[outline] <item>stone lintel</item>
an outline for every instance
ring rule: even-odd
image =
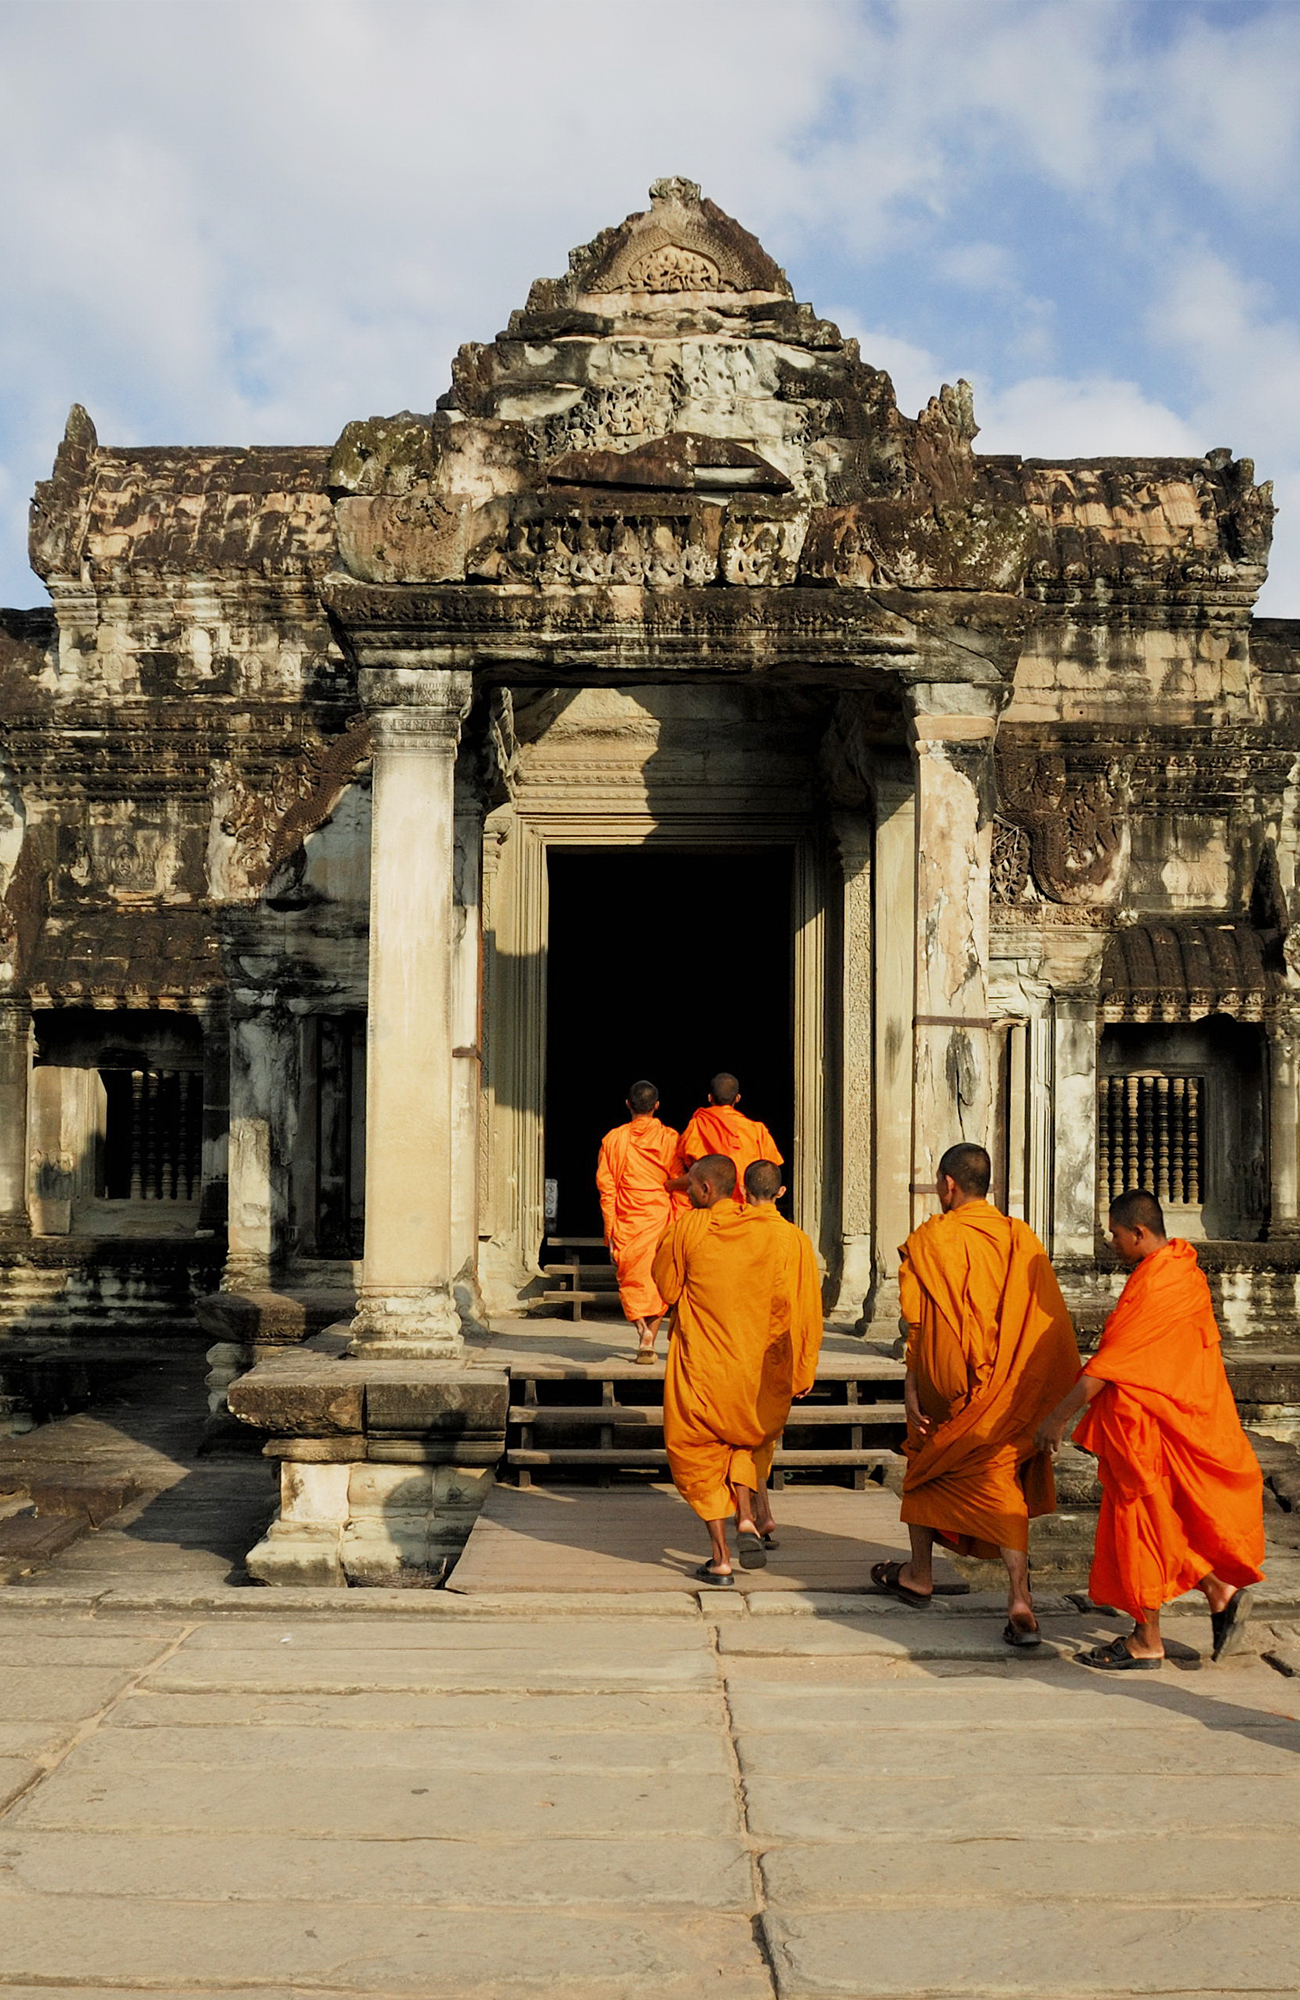
[[[993,593],[895,592],[887,605],[870,591],[795,585],[654,590],[638,585],[598,585],[547,593],[506,586],[363,583],[336,573],[322,584],[323,599],[342,625],[361,669],[394,669],[399,659],[408,675],[490,670],[497,679],[579,678],[586,684],[615,683],[632,673],[709,675],[721,680],[762,671],[793,680],[849,680],[897,673],[910,680],[1002,686],[1015,670],[1024,612],[1022,600]]]

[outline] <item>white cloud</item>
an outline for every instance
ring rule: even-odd
[[[799,295],[818,300],[818,272],[833,267],[832,297],[855,278],[871,308],[839,315],[891,328],[861,335],[865,355],[894,374],[902,408],[915,411],[943,380],[976,372],[966,315],[980,312],[983,446],[1031,451],[1169,451],[1225,440],[1257,452],[1262,470],[1300,468],[1295,414],[1268,400],[1295,361],[1292,323],[1228,266],[1232,231],[1200,197],[1206,187],[1256,231],[1266,211],[1280,232],[1297,174],[1300,8],[1136,10],[1126,0],[755,0],[241,0],[61,0],[58,6],[0,8],[0,458],[1,597],[34,598],[21,557],[22,497],[47,470],[69,402],[86,400],[106,440],[328,440],[351,415],[434,403],[460,340],[492,336],[535,275],[562,271],[569,247],[641,203],[651,177],[689,173],[788,264]],[[1049,200],[1127,260],[1129,302],[1090,301],[1043,232]],[[923,256],[929,290],[923,336],[892,303],[891,278]],[[1088,373],[1069,339],[1082,313],[1092,313]],[[1170,354],[1192,373],[1193,390],[1161,385]]]
[[[978,449],[990,452],[1017,452],[1026,457],[1151,456],[1201,455],[1207,444],[1180,415],[1146,396],[1135,382],[1100,376],[1077,378],[1041,375],[1015,381],[999,391],[976,394],[976,416],[982,427]]]

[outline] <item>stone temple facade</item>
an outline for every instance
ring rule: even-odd
[[[785,1138],[793,1213],[819,1244],[832,1309],[892,1334],[897,1246],[926,1203],[938,1152],[960,1136],[990,1141],[999,1200],[1041,1232],[1085,1318],[1112,1285],[1096,1256],[1109,1189],[1155,1185],[1180,1232],[1201,1240],[1233,1341],[1276,1347],[1295,1320],[1300,1262],[1300,623],[1254,619],[1274,511],[1247,458],[1036,460],[980,453],[968,387],[943,388],[915,419],[899,413],[889,378],[803,303],[757,241],[684,180],[664,180],[645,209],[574,253],[492,342],[462,347],[436,410],[350,423],[333,448],[111,448],[77,408],[32,512],[32,551],[50,606],[0,614],[0,1320],[8,1350],[122,1340],[211,1343],[213,1402],[251,1361],[342,1319],[357,1356],[456,1369],[465,1329],[536,1295],[546,1232],[591,1230],[585,1168],[633,1075],[681,1074],[666,1114],[682,1122],[717,1066],[737,1068],[750,1107]]]

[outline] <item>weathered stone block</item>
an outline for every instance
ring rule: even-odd
[[[275,1521],[266,1536],[248,1555],[245,1566],[254,1578],[269,1585],[325,1587],[341,1587],[346,1581],[339,1554],[340,1530],[336,1525]]]
[[[360,1434],[363,1428],[363,1383],[359,1376],[353,1380],[341,1365],[316,1371],[281,1369],[270,1361],[232,1383],[227,1393],[230,1412],[241,1420],[278,1435]]]
[[[346,1464],[320,1463],[316,1464],[286,1461],[281,1465],[281,1489],[280,1518],[282,1522],[332,1523],[341,1525],[348,1517],[350,1465]]]
[[[433,1504],[432,1476],[429,1470],[413,1466],[361,1463],[350,1466],[347,1494],[351,1515],[382,1514],[393,1512],[428,1514]]]
[[[508,1402],[508,1380],[504,1372],[443,1368],[435,1364],[411,1364],[398,1373],[395,1364],[386,1363],[367,1373],[365,1391],[365,1427],[367,1432],[418,1436],[432,1433],[448,1438],[504,1435]]]

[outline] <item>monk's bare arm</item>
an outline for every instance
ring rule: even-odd
[[[667,1305],[675,1304],[680,1297],[685,1281],[685,1260],[682,1250],[682,1218],[670,1225],[660,1242],[652,1263],[652,1281]]]
[[[916,1375],[910,1367],[905,1371],[904,1388],[904,1401],[909,1426],[916,1430],[922,1437],[928,1436],[932,1427],[930,1419],[925,1415],[919,1400]]]
[[[1108,1384],[1104,1379],[1084,1374],[1050,1414],[1043,1421],[1034,1435],[1034,1449],[1055,1451],[1059,1448],[1072,1421]]]

